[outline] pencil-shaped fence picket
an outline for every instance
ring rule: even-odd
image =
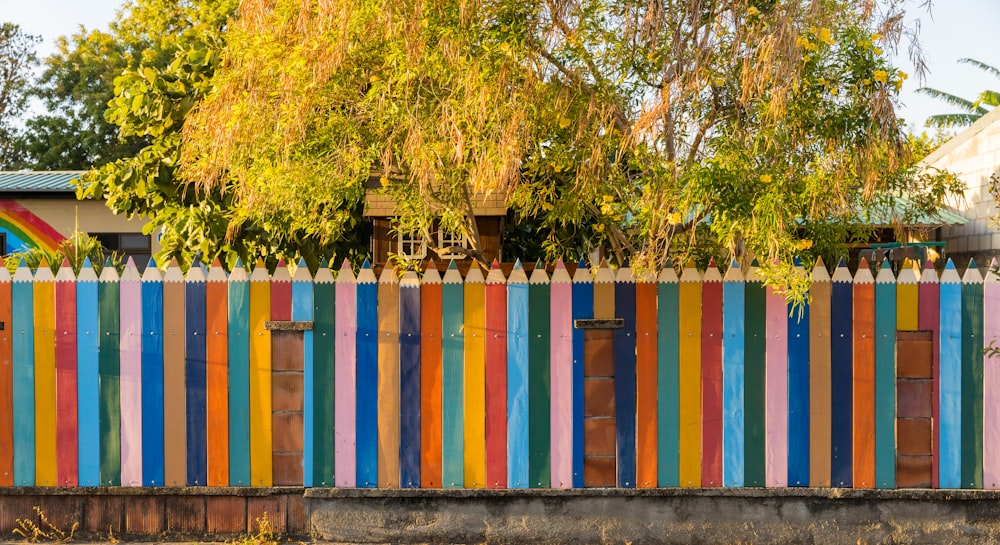
[[[346,261],[336,272],[324,264],[314,275],[301,263],[293,276],[282,262],[271,276],[261,263],[227,273],[219,264],[182,271],[175,261],[161,271],[152,262],[141,275],[131,260],[121,273],[106,265],[98,277],[89,260],[78,275],[64,262],[56,274],[21,264],[12,277],[0,266],[0,486],[220,486],[570,488],[612,483],[619,487],[826,487],[891,488],[916,484],[944,488],[1000,488],[1000,381],[991,347],[1000,335],[1000,279],[971,265],[962,278],[949,260],[940,276],[931,265],[894,274],[886,261],[874,269],[863,259],[854,275],[843,261],[830,273],[821,261],[814,267],[809,304],[796,309],[763,283],[756,266],[697,269],[651,271],[563,265],[471,270],[464,278],[453,262],[444,274],[353,269]]]

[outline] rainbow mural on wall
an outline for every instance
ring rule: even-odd
[[[16,201],[7,199],[0,199],[0,231],[6,232],[6,244],[5,253],[19,251],[29,248],[39,248],[49,252],[53,252],[66,237],[60,233],[50,225]]]

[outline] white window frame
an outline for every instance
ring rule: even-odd
[[[445,248],[457,246],[468,250],[468,238],[464,233],[460,234],[452,232],[447,232],[443,229],[439,229],[438,234],[438,246],[444,252]],[[442,253],[439,257],[446,259],[460,259],[466,257],[464,254]]]
[[[427,246],[422,234],[418,232],[410,233],[399,233],[397,244],[397,252],[400,257],[406,259],[424,259],[427,255]],[[419,249],[416,251],[412,250],[415,248]]]

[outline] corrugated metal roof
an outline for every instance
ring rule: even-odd
[[[966,218],[940,207],[935,213],[907,217],[912,211],[912,205],[910,200],[904,197],[895,197],[890,207],[886,209],[870,209],[859,213],[859,220],[864,223],[879,226],[890,226],[897,223],[910,226],[933,227],[963,225],[969,222]]]
[[[891,227],[899,224],[905,226],[925,228],[960,225],[966,224],[969,219],[940,207],[935,213],[913,216],[913,203],[905,197],[893,197],[891,204],[865,209],[856,209],[856,223],[882,227]],[[701,207],[697,206],[687,213],[684,222],[690,222],[700,213]],[[711,214],[704,216],[700,223],[711,224]],[[804,223],[803,219],[799,219],[799,224]]]
[[[75,192],[75,186],[71,183],[80,177],[85,171],[0,171],[0,192]]]

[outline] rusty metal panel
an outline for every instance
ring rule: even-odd
[[[121,534],[124,529],[125,510],[124,505],[124,498],[120,496],[88,496],[85,501],[83,531],[106,535],[111,534]]]
[[[167,498],[163,496],[130,496],[123,498],[125,506],[125,534],[157,534],[162,532],[166,529],[165,520],[165,509],[164,505]]]
[[[205,532],[206,506],[205,498],[200,496],[171,496],[166,499],[166,519],[167,531],[176,532]]]
[[[283,496],[269,496],[265,497],[252,497],[248,498],[247,510],[247,532],[252,534],[257,532],[259,528],[259,520],[265,516],[271,525],[273,532],[280,534],[286,532],[286,515],[285,502],[286,498]]]
[[[247,529],[247,497],[211,496],[206,498],[206,530],[208,534],[219,533],[245,533]]]

